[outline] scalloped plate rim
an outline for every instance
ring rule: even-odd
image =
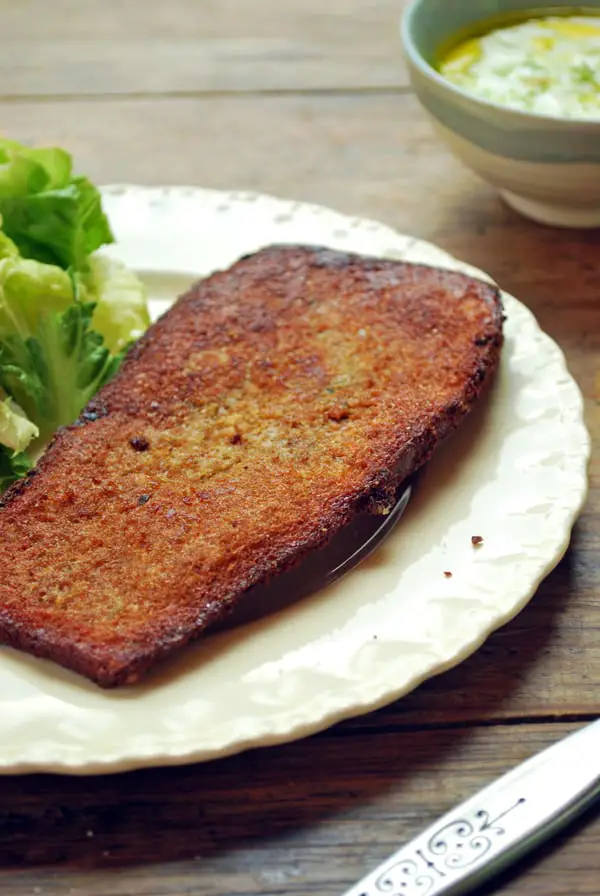
[[[548,548],[545,560],[531,570],[528,583],[505,611],[496,615],[485,625],[480,624],[459,647],[393,687],[388,685],[369,695],[321,705],[321,711],[304,718],[283,714],[280,726],[255,727],[242,736],[226,738],[219,744],[201,745],[184,741],[180,744],[158,737],[146,750],[129,753],[81,752],[75,758],[68,756],[64,749],[42,759],[31,749],[11,758],[4,737],[0,747],[0,774],[50,771],[77,775],[100,774],[158,765],[176,765],[213,759],[258,746],[271,746],[310,735],[344,719],[372,711],[409,693],[423,681],[456,665],[468,657],[497,629],[516,616],[531,598],[544,578],[562,558],[569,544],[572,527],[584,504],[587,492],[587,472],[591,443],[583,418],[583,403],[579,389],[568,372],[564,355],[554,341],[540,330],[532,313],[514,298],[504,294],[509,307],[520,314],[530,327],[535,327],[554,363],[564,376],[571,403],[570,437],[574,447],[571,470],[580,487],[572,492],[570,503],[565,508],[562,528]],[[395,231],[390,227],[373,219],[352,217],[323,206],[289,200],[250,191],[223,191],[190,186],[158,187],[122,184],[114,184],[101,188],[107,197],[135,197],[156,202],[187,201],[209,196],[214,200],[226,199],[231,202],[267,202],[284,209],[329,217],[356,231],[364,229],[405,243],[401,252],[430,252],[435,260],[422,262],[466,271],[475,276],[490,279],[485,273],[453,257],[429,243]],[[0,679],[3,661],[0,656]]]

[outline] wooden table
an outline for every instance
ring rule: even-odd
[[[590,497],[566,558],[544,583],[530,606],[468,661],[394,705],[304,741],[202,765],[83,779],[43,775],[1,779],[0,788],[0,891],[7,896],[84,896],[248,896],[252,894],[338,894],[422,827],[510,767],[594,717],[600,708],[600,262],[600,232],[559,231],[535,226],[508,210],[491,189],[457,164],[433,136],[408,84],[395,33],[400,0],[20,0],[2,6],[0,73],[2,130],[15,139],[63,144],[75,154],[79,168],[99,182],[181,183],[256,190],[327,204],[351,214],[369,216],[428,240],[485,269],[532,308],[544,328],[560,342],[586,398],[587,419],[594,439]],[[501,879],[493,890],[506,896],[597,896],[600,891],[600,816],[593,812],[566,835]]]

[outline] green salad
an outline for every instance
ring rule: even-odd
[[[29,148],[8,140],[0,140],[0,491],[28,472],[37,453],[59,427],[73,422],[89,399],[114,375],[129,344],[140,337],[150,322],[144,286],[138,276],[119,262],[97,253],[99,248],[115,241],[97,189],[87,178],[73,174],[71,155],[59,148]]]

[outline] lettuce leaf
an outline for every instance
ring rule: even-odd
[[[28,447],[32,440],[38,437],[39,429],[29,420],[24,412],[11,398],[4,395],[0,389],[0,444],[16,452],[22,452]]]
[[[62,426],[73,422],[96,391],[116,373],[126,347],[143,333],[150,322],[144,286],[138,276],[120,263],[96,254],[101,246],[115,241],[102,207],[100,193],[86,177],[73,175],[72,158],[63,148],[29,148],[10,140],[0,139],[0,378],[0,492],[13,480],[24,475],[31,466],[26,452],[33,454]]]
[[[86,271],[78,277],[86,300],[95,302],[93,325],[102,335],[109,350],[114,353],[120,352],[144,333],[150,323],[150,319],[145,288],[139,277],[119,261],[114,260],[97,253],[90,258]]]
[[[65,150],[54,148],[29,148],[4,138],[0,143],[0,212],[5,233],[12,239],[23,256],[67,269],[82,270],[89,255],[105,244],[115,242],[107,219],[103,211],[99,192],[87,178],[73,175],[71,157]]]
[[[30,461],[26,455],[22,453],[16,453],[0,444],[0,494],[10,485],[27,474],[32,465]]]
[[[48,311],[65,311],[72,303],[74,298],[72,277],[65,271],[53,265],[46,265],[36,261],[11,256],[0,259],[0,335],[13,334],[24,337],[30,335],[35,330],[38,320]]]
[[[0,260],[0,385],[14,400],[38,429],[40,440],[47,441],[59,427],[73,422],[96,391],[112,377],[120,365],[121,357],[111,355],[100,334],[91,327],[95,303],[79,300],[74,279],[61,269],[29,260],[11,257]]]

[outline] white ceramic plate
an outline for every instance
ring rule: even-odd
[[[244,627],[214,635],[192,647],[139,687],[106,692],[55,665],[6,649],[0,650],[0,770],[6,773],[45,770],[81,774],[196,761],[305,736],[343,718],[368,711],[407,693],[421,681],[465,659],[493,630],[517,614],[566,549],[572,525],[585,497],[589,439],[583,423],[581,396],[556,345],[542,333],[528,309],[506,295],[506,341],[501,370],[489,399],[439,452],[428,467],[408,511],[391,537],[368,561],[338,583],[293,606]],[[195,277],[231,263],[237,257],[271,242],[305,242],[474,271],[436,248],[369,221],[348,218],[325,209],[249,194],[231,194],[184,188],[113,187],[105,190],[106,206],[119,243],[110,251],[144,274],[157,312]],[[485,543],[475,550],[470,536],[482,535]]]

